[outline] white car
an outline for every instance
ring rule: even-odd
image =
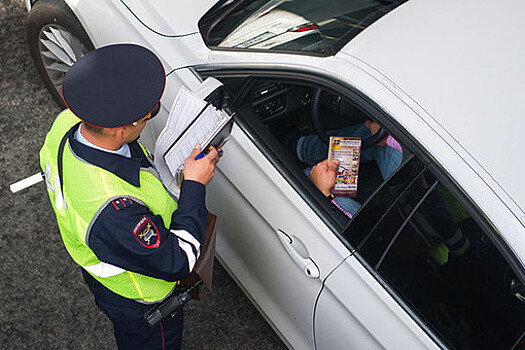
[[[525,192],[522,136],[525,130],[525,2],[517,0],[486,1],[384,0],[220,0],[157,0],[153,1],[125,0],[28,0],[28,39],[33,57],[45,83],[59,103],[62,75],[82,55],[96,47],[128,41],[149,47],[160,57],[166,70],[167,82],[160,113],[145,130],[140,140],[151,149],[166,122],[169,110],[181,86],[195,91],[205,78],[212,77],[222,83],[222,97],[214,102],[236,117],[214,180],[208,187],[208,208],[220,217],[216,252],[221,262],[289,347],[300,349],[418,349],[422,348],[505,349],[525,347]],[[288,145],[295,134],[316,135],[325,140],[328,130],[366,121],[376,121],[403,146],[403,162],[389,178],[382,179],[374,162],[361,165],[357,200],[363,205],[350,220],[304,176],[304,166]],[[279,37],[277,45],[263,42]],[[309,35],[288,35],[295,30]],[[453,246],[461,240],[461,253]]]

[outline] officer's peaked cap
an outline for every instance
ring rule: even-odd
[[[67,72],[63,81],[62,94],[67,106],[77,117],[90,124],[102,127],[117,127],[130,124],[142,118],[152,111],[161,98],[165,84],[165,74],[162,64],[156,55],[146,48],[135,44],[117,44],[102,47],[86,54],[75,63]]]

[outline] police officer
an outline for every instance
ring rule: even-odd
[[[48,191],[65,247],[73,259],[82,269],[85,280],[93,294],[97,305],[112,321],[117,344],[121,349],[135,349],[180,348],[182,337],[182,311],[172,318],[167,318],[152,328],[142,319],[146,310],[170,296],[180,281],[188,275],[194,266],[204,241],[207,212],[205,205],[205,185],[212,179],[219,156],[213,146],[204,158],[194,159],[201,151],[198,144],[184,164],[184,175],[178,203],[169,194],[161,182],[146,149],[136,141],[153,111],[158,105],[165,86],[165,72],[159,59],[146,48],[131,44],[117,44],[103,47],[87,54],[71,67],[63,81],[63,96],[68,108],[59,114],[47,136],[40,153],[41,166],[45,174]]]

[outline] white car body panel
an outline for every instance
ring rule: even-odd
[[[325,281],[325,286],[317,304],[315,319],[315,330],[316,348],[321,349],[439,349],[434,342],[397,303],[353,256],[346,259]]]
[[[65,0],[79,20],[96,47],[125,42],[139,44],[149,48],[159,56],[167,73],[176,68],[206,63],[210,51],[205,45],[200,34],[190,27],[183,25],[172,28],[181,30],[180,34],[191,34],[181,37],[168,37],[159,35],[146,27],[119,1],[93,1]],[[165,11],[176,11],[172,6],[168,6]],[[162,7],[158,3],[156,9],[160,11]],[[144,15],[140,12],[136,14],[139,18]],[[185,1],[185,6],[189,7],[189,2]],[[196,25],[198,17],[193,19]],[[180,2],[172,2],[173,6]],[[163,5],[169,2],[163,0]],[[137,10],[141,9],[137,4]]]
[[[504,5],[498,2],[481,2],[472,0],[459,2],[449,0],[437,2],[421,1],[409,1],[375,23],[349,43],[342,51],[362,61],[392,81],[427,112],[428,122],[435,122],[441,126],[440,132],[445,132],[458,143],[476,164],[471,165],[484,168],[486,180],[519,219],[525,215],[525,188],[521,178],[525,168],[525,163],[519,161],[522,148],[521,134],[525,129],[525,105],[523,101],[523,83],[525,79],[525,45],[523,40],[525,3],[518,0],[506,1]],[[512,56],[501,56],[505,52],[513,52]],[[506,152],[501,152],[501,147],[505,147]]]
[[[162,35],[169,36],[186,35],[190,33],[198,33],[198,20],[218,1],[214,0],[176,0],[178,1],[166,0],[145,1],[137,0],[121,0],[138,18],[150,28]],[[180,13],[184,13],[184,16],[179,16]]]

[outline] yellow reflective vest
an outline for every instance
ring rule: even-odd
[[[177,204],[164,187],[154,170],[141,168],[139,178],[141,187],[136,187],[112,173],[89,163],[75,155],[70,147],[67,135],[80,120],[68,109],[59,114],[47,136],[40,152],[40,166],[44,172],[49,196],[54,210],[65,247],[75,262],[82,267],[107,288],[119,295],[145,303],[159,302],[168,296],[177,284],[160,279],[125,270],[119,267],[100,261],[89,247],[86,238],[95,219],[110,201],[120,197],[127,197],[148,207],[154,215],[160,215],[164,222],[165,227],[170,227],[172,213],[177,209]],[[148,152],[143,147],[146,157]]]

